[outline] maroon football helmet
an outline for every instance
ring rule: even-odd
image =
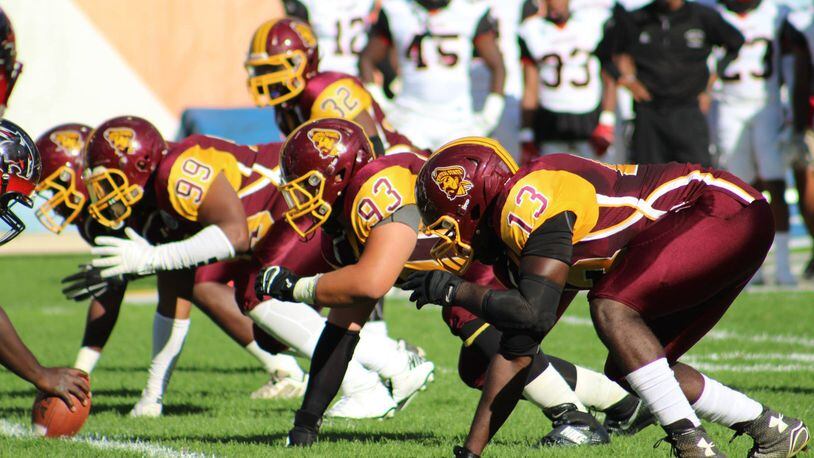
[[[83,124],[70,123],[57,126],[47,131],[38,138],[36,144],[42,158],[43,168],[42,174],[44,177],[37,186],[35,190],[45,201],[35,210],[35,214],[43,226],[57,234],[74,221],[81,213],[88,198],[87,190],[81,179],[83,168],[82,150],[91,132],[91,127]]]
[[[12,25],[7,15],[0,8],[0,114],[1,116],[6,107],[11,93],[19,75],[22,70],[22,63],[16,60],[16,43],[15,36]]]
[[[304,22],[291,18],[269,20],[261,25],[254,33],[245,65],[249,74],[248,86],[257,106],[275,106],[295,97],[303,91],[307,80],[316,74],[319,60],[317,40],[310,26]]]
[[[0,245],[5,244],[21,233],[25,229],[25,225],[11,209],[17,202],[31,208],[33,204],[31,196],[41,176],[41,164],[40,157],[34,142],[24,130],[9,120],[3,119],[0,123],[0,222],[5,227],[0,227]]]
[[[519,168],[511,156],[497,141],[479,137],[467,137],[448,143],[431,155],[418,174],[416,185],[416,201],[428,234],[441,238],[431,250],[431,255],[450,272],[464,273],[474,259],[473,243],[483,219],[505,183]]]
[[[147,120],[132,116],[124,116],[111,119],[103,123],[93,131],[85,147],[85,167],[83,177],[91,202],[88,209],[92,217],[104,226],[116,229],[121,228],[126,220],[132,213],[133,207],[142,199],[144,192],[160,161],[168,152],[168,146],[156,127]]]
[[[279,187],[290,209],[285,214],[286,220],[302,238],[306,238],[327,221],[331,214],[333,205],[342,194],[356,172],[375,157],[371,143],[361,126],[350,120],[331,118],[326,118],[306,122],[291,133],[281,149],[280,164],[284,183]],[[310,225],[301,225],[301,219],[310,217]]]

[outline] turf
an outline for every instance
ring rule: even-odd
[[[150,350],[153,307],[128,304],[122,311],[118,325],[93,376],[93,411],[82,433],[83,437],[103,437],[121,442],[142,441],[174,450],[220,456],[439,456],[450,456],[452,446],[463,440],[479,394],[463,385],[456,372],[459,341],[450,335],[440,319],[439,309],[431,306],[419,312],[403,301],[391,300],[386,311],[391,335],[405,338],[424,347],[437,366],[436,381],[405,410],[389,421],[326,421],[320,443],[311,450],[286,450],[282,445],[298,401],[251,401],[247,395],[267,378],[251,357],[233,343],[199,311],[193,313],[193,324],[166,399],[163,419],[131,419],[127,415],[145,382]],[[707,366],[709,374],[789,414],[814,421],[814,293],[776,292],[743,294],[716,329],[715,338],[707,338],[687,356]],[[73,270],[83,257],[0,257],[2,302],[25,341],[46,365],[72,364],[81,337],[86,306],[64,300],[59,291],[59,279]],[[531,448],[551,427],[539,410],[523,402],[487,450],[489,456],[669,456],[667,445],[653,451],[653,444],[664,434],[654,426],[633,437],[616,439],[608,446],[576,450],[541,450]],[[589,367],[600,369],[606,353],[589,325],[585,300],[579,297],[543,345],[546,351]],[[128,452],[101,450],[79,442],[0,436],[0,456],[121,456]],[[0,369],[0,420],[27,425],[35,389]],[[746,437],[727,444],[732,432],[713,425],[707,427],[714,438],[730,456],[744,456],[751,444]]]

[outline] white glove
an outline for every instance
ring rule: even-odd
[[[155,273],[155,269],[151,262],[155,255],[155,248],[131,228],[127,227],[125,231],[126,238],[103,236],[96,237],[94,241],[97,246],[93,247],[91,251],[92,255],[99,257],[91,261],[92,267],[103,268],[100,275],[104,278],[127,274],[148,275]]]
[[[503,113],[505,105],[505,99],[503,95],[495,93],[490,93],[486,98],[483,109],[479,113],[475,113],[474,124],[480,135],[489,135],[497,126]]]
[[[102,256],[91,261],[92,267],[107,268],[101,271],[102,279],[125,274],[148,275],[161,271],[184,269],[230,258],[235,255],[234,247],[221,228],[216,225],[209,225],[193,236],[183,241],[168,243],[155,246],[151,245],[134,230],[130,228],[124,229],[127,239],[107,236],[100,236],[95,239],[96,247],[92,248],[91,253],[96,256]]]

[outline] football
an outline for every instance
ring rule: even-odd
[[[87,419],[91,408],[90,393],[87,404],[83,406],[77,397],[73,397],[76,409],[73,413],[62,399],[42,392],[37,392],[32,411],[32,427],[35,434],[46,437],[60,437],[73,436],[79,432]]]

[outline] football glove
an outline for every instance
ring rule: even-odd
[[[432,303],[443,306],[451,306],[455,300],[458,288],[463,280],[446,271],[423,271],[414,273],[401,285],[401,289],[413,291],[410,296],[410,301],[416,302],[416,308],[421,309],[426,303]]]
[[[108,278],[102,278],[101,269],[88,264],[79,265],[79,271],[62,279],[61,282],[65,286],[62,291],[66,298],[77,302],[99,297],[109,291],[124,288],[128,282],[124,276],[116,276]]]
[[[600,114],[599,122],[589,138],[589,142],[596,155],[601,157],[606,153],[608,149],[613,143],[615,136],[615,113],[605,111]]]
[[[503,114],[505,106],[505,99],[503,95],[495,93],[490,93],[487,97],[483,108],[480,112],[476,113],[474,117],[473,123],[480,135],[487,136],[497,127]]]
[[[255,291],[257,298],[261,300],[266,296],[283,301],[294,302],[294,289],[300,277],[284,267],[278,266],[270,266],[261,270],[255,281]]]

